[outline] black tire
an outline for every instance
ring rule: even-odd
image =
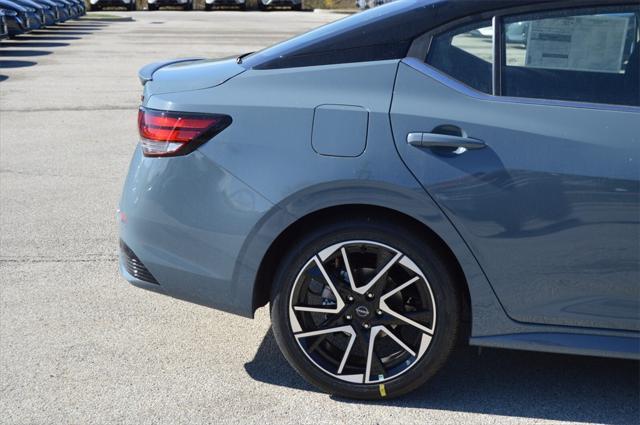
[[[187,3],[188,4],[183,5],[182,9],[184,10],[182,11],[188,11],[192,9],[192,8],[191,4]]]
[[[148,10],[150,11],[154,11],[158,10],[158,6],[153,4],[148,4]]]
[[[91,11],[98,11],[102,10],[101,6],[100,6],[96,4],[97,5],[91,5],[90,8]]]
[[[212,4],[205,3],[204,9],[206,10],[204,11],[211,11],[212,9]]]
[[[258,5],[258,9],[261,11],[266,11],[268,10],[268,6],[264,4],[262,4],[264,3],[260,0],[257,1]]]
[[[129,11],[136,11],[136,2],[134,1],[132,1],[129,6]]]
[[[284,356],[297,372],[309,382],[328,393],[349,398],[370,400],[397,397],[412,391],[425,383],[440,369],[456,344],[460,327],[461,297],[447,265],[428,241],[418,238],[414,233],[401,226],[378,219],[344,221],[321,226],[292,245],[280,263],[272,289],[271,298],[271,314],[274,336]],[[337,378],[322,370],[319,365],[311,361],[294,335],[290,314],[290,299],[297,281],[304,268],[309,266],[319,253],[326,248],[348,241],[371,241],[391,247],[406,256],[421,270],[432,295],[433,307],[433,333],[425,351],[420,350],[424,354],[414,354],[413,364],[399,374],[390,376],[384,383],[353,383]],[[410,326],[405,323],[387,326],[389,330],[406,335],[400,326]],[[344,317],[353,325],[355,330],[355,318]],[[375,333],[369,351],[377,343]],[[378,312],[382,321],[386,314]],[[385,275],[379,282],[390,279]],[[327,266],[335,262],[332,258]],[[370,327],[372,333],[377,326]],[[347,322],[341,321],[340,327]],[[373,351],[380,360],[374,347]],[[364,328],[366,324],[358,322]]]
[[[244,3],[239,5],[239,10],[241,11],[245,11],[247,10],[247,6],[246,3]]]
[[[302,4],[295,4],[297,5],[293,5],[292,8],[293,11],[301,11],[302,9]]]

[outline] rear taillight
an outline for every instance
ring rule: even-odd
[[[138,122],[143,154],[150,157],[186,155],[194,150],[215,136],[231,124],[231,116],[215,114],[202,114],[160,111],[141,108],[138,115]]]

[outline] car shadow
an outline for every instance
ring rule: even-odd
[[[29,67],[37,64],[38,63],[30,61],[14,60],[0,60],[0,69],[11,68]]]
[[[455,351],[443,369],[424,386],[410,394],[401,398],[371,402],[356,401],[333,397],[338,402],[365,405],[373,404],[412,408],[440,410],[523,418],[535,420],[558,420],[574,422],[616,424],[638,423],[640,416],[640,363],[635,361],[496,349],[481,349],[470,347],[461,347]],[[317,391],[300,377],[288,364],[278,349],[271,330],[265,336],[253,360],[244,365],[247,372],[253,379],[266,383],[309,391]]]
[[[64,23],[57,26],[35,31],[17,36],[10,40],[1,42],[0,57],[7,58],[22,58],[40,56],[44,56],[52,54],[53,50],[38,50],[34,48],[48,49],[59,47],[63,47],[71,45],[65,41],[81,40],[83,35],[89,35],[93,34],[95,30],[99,30],[109,25],[102,23],[82,22],[84,23]],[[0,60],[0,68],[16,68],[34,66],[37,62],[10,59],[6,60]],[[8,76],[2,76],[1,81],[8,79]],[[15,49],[6,50],[7,48],[19,48]]]
[[[41,36],[33,35],[33,33],[29,33],[31,34],[17,36],[13,38],[14,40],[35,41],[59,41],[80,40],[82,37],[70,36]]]
[[[108,27],[109,24],[102,22],[64,22],[52,28],[101,28]]]
[[[280,351],[273,335],[271,327],[263,339],[253,360],[244,365],[245,369],[249,376],[258,381],[285,387],[314,392],[319,392],[315,388],[302,379],[292,368],[287,362]]]
[[[69,46],[69,43],[52,42],[30,42],[25,40],[24,42],[19,42],[3,41],[1,45],[4,48],[16,47],[37,48],[49,48],[62,47]]]
[[[2,82],[8,79],[9,77],[5,75],[0,75],[0,82]]]
[[[98,31],[102,30],[105,26],[101,25],[61,25],[63,26],[54,27],[50,28],[56,30],[81,31]]]
[[[94,33],[90,31],[82,31],[62,30],[58,30],[48,29],[46,30],[36,30],[30,33],[37,36],[40,35],[68,35],[72,36],[81,35],[90,35]]]
[[[2,49],[0,52],[0,57],[4,56],[7,57],[19,57],[40,56],[44,56],[49,54],[54,53],[50,51],[38,50],[8,50]]]

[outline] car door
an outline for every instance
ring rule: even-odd
[[[426,59],[406,58],[399,66],[391,111],[391,121],[395,140],[400,156],[428,193],[437,202],[471,248],[508,315],[514,320],[532,323],[629,330],[640,330],[640,115],[638,63],[638,19],[640,8],[636,5],[627,6],[528,12],[513,16],[505,15],[449,27],[433,33]]]

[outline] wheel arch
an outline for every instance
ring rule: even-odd
[[[429,226],[408,214],[386,207],[370,204],[344,204],[319,209],[302,216],[286,227],[270,245],[260,263],[256,276],[253,294],[252,306],[254,310],[265,305],[269,302],[272,284],[279,265],[280,254],[285,251],[298,240],[301,234],[311,223],[315,226],[333,222],[344,217],[387,220],[399,223],[426,242],[431,244],[440,252],[462,295],[462,321],[464,325],[461,334],[463,338],[468,339],[471,327],[471,299],[468,282],[462,267],[455,254],[445,241],[433,230]]]

